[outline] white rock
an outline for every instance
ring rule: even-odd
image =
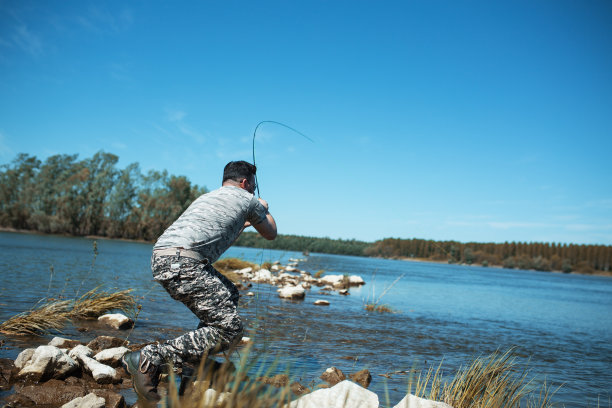
[[[250,337],[243,336],[239,342],[238,345],[246,345],[252,342]]]
[[[127,347],[116,347],[115,348],[111,348],[103,350],[96,354],[93,358],[97,361],[104,364],[112,366],[116,366],[120,364],[121,359],[124,355],[126,353],[130,351]]]
[[[364,408],[379,408],[379,403],[378,396],[374,393],[350,381],[345,380],[330,388],[317,390],[309,394],[305,395],[290,403],[290,408],[351,408],[355,407]]]
[[[237,273],[242,275],[246,275],[252,272],[253,270],[253,268],[251,267],[247,267],[237,271]]]
[[[330,304],[330,302],[325,300],[316,300],[314,303],[314,305],[325,306],[329,306]]]
[[[91,393],[83,397],[78,397],[67,403],[60,408],[104,408],[106,403],[105,399],[102,397],[98,397],[95,393]]]
[[[60,348],[60,349],[65,348],[71,348],[76,342],[77,341],[67,339],[60,337],[54,337],[48,344],[48,345]]]
[[[34,352],[31,357],[19,372],[18,376],[32,379],[38,382],[42,377],[47,377],[60,379],[65,377],[72,372],[78,369],[78,363],[73,359],[56,347],[48,346],[39,346]]]
[[[323,277],[319,280],[325,284],[331,285],[333,286],[339,284],[343,281],[344,277],[343,275],[327,275]]]
[[[199,403],[199,406],[206,407],[216,407],[226,403],[231,393],[227,392],[219,392],[211,388],[207,388],[202,394],[202,391],[195,391],[200,393],[196,399]],[[200,381],[194,381],[193,384],[193,390],[201,390],[208,386],[208,382]]]
[[[424,399],[411,394],[407,394],[398,404],[392,408],[451,408],[453,407],[445,403],[431,400]]]
[[[250,296],[251,297],[256,295],[252,292],[248,292],[247,294],[246,292],[246,296]]]
[[[120,313],[115,313],[113,314],[108,314],[98,317],[98,321],[107,325],[108,326],[113,328],[117,330],[121,329],[125,329],[129,328],[133,326],[134,322],[126,316]]]
[[[301,285],[304,289],[311,289],[312,285],[310,283],[306,282],[302,282]]]
[[[35,349],[33,348],[27,348],[29,349],[25,349],[19,354],[14,363],[17,368],[22,369],[31,358],[35,351]]]
[[[68,353],[70,357],[76,360],[81,361],[82,356],[83,357],[90,357],[93,355],[93,351],[88,347],[83,345],[80,345],[75,347]]]
[[[360,276],[356,275],[353,275],[349,276],[349,284],[357,286],[365,284],[365,282]]]
[[[299,272],[299,271],[296,267],[292,266],[287,266],[286,268],[285,266],[285,271],[288,272]]]
[[[258,283],[264,283],[269,281],[272,279],[272,275],[270,271],[266,269],[261,269],[257,271],[256,271],[253,276],[252,281]]]
[[[74,348],[70,351],[69,355],[77,360],[82,364],[83,368],[89,372],[97,382],[101,384],[114,383],[119,381],[120,377],[117,371],[113,368],[97,361],[90,357],[94,353],[88,347],[80,345]]]
[[[305,289],[300,286],[286,286],[278,290],[280,298],[293,299],[304,299],[305,295]]]
[[[350,294],[348,289],[342,289],[337,292],[341,295],[348,295]]]
[[[276,272],[280,271],[281,269],[279,265],[277,264],[275,264],[271,266],[271,271]]]

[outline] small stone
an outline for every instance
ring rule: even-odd
[[[365,282],[360,276],[356,275],[353,275],[349,276],[349,284],[352,286],[357,286],[364,285],[365,283]]]
[[[344,295],[345,296],[350,294],[349,290],[347,289],[342,289],[337,292],[341,295]]]
[[[346,380],[346,377],[342,371],[335,367],[329,367],[320,377],[321,379],[326,382],[333,386],[341,382],[342,381]]]
[[[330,302],[325,300],[316,300],[314,303],[314,305],[323,306],[329,306],[330,304]]]
[[[349,374],[349,378],[360,385],[365,388],[368,388],[371,382],[372,378],[371,374],[370,374],[369,370],[365,369],[364,369],[350,375]]]
[[[284,374],[279,374],[272,377],[267,377],[265,376],[257,378],[257,381],[262,382],[262,383],[274,386],[278,388],[284,387],[288,385],[289,383],[289,379],[288,375]]]
[[[67,339],[60,337],[54,337],[48,344],[48,345],[57,347],[61,349],[69,349],[81,344],[81,342],[77,340],[73,340]]]
[[[98,317],[98,321],[114,329],[119,330],[129,329],[134,325],[134,321],[126,316],[120,313],[116,313],[114,314],[108,314]]]
[[[250,292],[246,293],[246,296],[253,297],[251,296],[255,296],[255,294],[253,292]]]
[[[278,290],[280,298],[281,297],[282,298],[295,300],[299,300],[304,299],[305,295],[305,289],[300,286],[287,286]]]
[[[100,397],[93,393],[91,393],[83,397],[78,397],[67,403],[60,408],[104,408],[106,402],[104,398]]]
[[[243,336],[238,344],[238,345],[243,346],[248,344],[252,342],[250,337]]]
[[[290,389],[294,395],[299,396],[306,394],[311,392],[310,389],[304,386],[298,382],[297,381],[292,383],[291,382]]]
[[[99,336],[87,344],[87,347],[91,349],[95,353],[99,352],[105,349],[117,347],[125,345],[125,340],[116,337],[106,336]]]

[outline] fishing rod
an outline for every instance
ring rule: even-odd
[[[255,139],[257,132],[258,128],[263,124],[268,123],[279,125],[284,127],[300,135],[308,140],[314,144],[314,140],[292,127],[280,122],[276,121],[269,120],[265,120],[258,123],[255,128],[253,135],[252,147],[253,157],[253,164],[255,167]],[[260,197],[259,184],[257,179],[257,175],[255,173],[255,178],[256,186],[258,197]]]

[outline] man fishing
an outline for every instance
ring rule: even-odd
[[[228,350],[241,339],[243,328],[237,309],[239,294],[234,284],[211,265],[230,247],[246,227],[253,226],[265,239],[274,240],[277,234],[277,228],[266,201],[254,196],[256,185],[256,166],[244,161],[232,161],[225,166],[221,188],[198,197],[181,216],[161,235],[154,246],[151,263],[154,279],[162,285],[174,300],[182,301],[200,320],[198,328],[171,340],[146,346],[143,350],[127,353],[122,360],[132,377],[134,389],[141,398],[153,402],[160,399],[157,389],[162,364],[171,364],[176,367],[181,367],[185,364],[197,365],[206,354]]]

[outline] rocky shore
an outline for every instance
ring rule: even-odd
[[[77,340],[55,337],[46,345],[21,351],[15,360],[0,358],[0,390],[11,393],[0,401],[3,407],[83,408],[121,408],[138,406],[130,377],[121,365],[121,358],[126,352],[141,349],[145,344],[130,344],[118,337],[122,331],[133,326],[135,322],[119,313],[100,316],[98,323],[108,328],[109,336],[100,336],[86,343]],[[368,370],[359,370],[347,375],[335,367],[330,367],[322,373],[317,384],[312,390],[297,382],[290,382],[290,378],[284,374],[258,377],[256,381],[271,387],[290,387],[292,408],[351,407],[379,408],[381,402],[376,394],[368,390],[372,377]],[[263,283],[277,286],[280,298],[302,301],[313,286],[321,287],[320,291],[336,291],[343,295],[349,295],[351,286],[361,285],[365,283],[360,276],[335,275],[315,276],[298,268],[299,260],[293,260],[284,267],[277,262],[265,268],[255,265],[229,271],[246,296],[253,294],[247,290],[254,283]],[[394,408],[423,407],[450,407],[446,404],[427,400],[408,394]],[[224,406],[224,397],[220,391],[215,391],[214,384],[198,384],[198,392],[206,394],[210,400],[208,406]],[[168,394],[168,376],[160,383],[160,395]],[[324,306],[329,305],[329,301],[318,299],[313,304]],[[249,344],[250,340],[244,337],[241,346]],[[180,379],[180,371],[176,374]]]

